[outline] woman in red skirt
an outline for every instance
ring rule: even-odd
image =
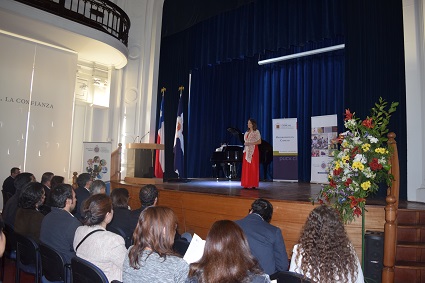
[[[257,124],[254,119],[250,118],[248,121],[248,130],[244,135],[244,139],[245,143],[242,167],[241,186],[246,189],[256,189],[259,185],[259,152],[258,145],[261,144],[261,135],[257,128]]]

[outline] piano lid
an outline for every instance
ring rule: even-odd
[[[236,138],[238,138],[243,145],[244,143],[244,136],[242,132],[237,128],[233,127],[228,127],[227,130],[229,132]]]

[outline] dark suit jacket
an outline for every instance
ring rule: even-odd
[[[9,176],[4,180],[3,185],[3,191],[10,193],[11,195],[15,194],[16,189],[14,185],[14,181],[15,179],[10,176]]]
[[[45,216],[41,224],[40,241],[48,245],[53,248],[61,254],[64,258],[67,264],[71,262],[71,258],[75,256],[75,252],[73,248],[73,243],[75,232],[78,227],[82,225],[81,222],[74,217],[66,211],[60,208],[52,207],[50,213]]]
[[[82,209],[82,205],[85,200],[90,197],[90,193],[86,188],[82,187],[78,187],[75,191],[76,195],[77,203],[73,213],[76,218],[81,221],[82,221],[82,214],[81,216]]]
[[[2,214],[4,222],[14,227],[15,220],[18,207],[19,196],[16,192],[7,202],[4,208],[3,209]]]
[[[235,221],[243,230],[248,240],[251,251],[254,257],[256,257],[264,271],[266,273],[270,275],[276,272],[288,270],[288,258],[284,241],[281,231],[279,228],[272,225],[263,220],[258,214],[250,214],[243,219]]]
[[[132,215],[132,211],[126,208],[114,208],[114,213],[112,221],[109,223],[107,228],[108,230],[108,227],[115,227],[120,228],[125,232],[126,236],[131,238],[136,227],[138,219],[137,219]]]
[[[40,212],[35,209],[28,209],[18,208],[16,215],[15,222],[14,231],[24,236],[30,237],[38,242],[39,240],[41,226],[41,223],[44,217],[44,215]]]

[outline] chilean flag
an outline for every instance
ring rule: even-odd
[[[184,175],[184,149],[183,126],[183,106],[182,95],[180,92],[180,96],[177,114],[176,127],[174,143],[174,169],[180,178]]]
[[[155,167],[155,177],[158,178],[163,178],[163,174],[165,166],[165,159],[164,150],[156,150]],[[163,114],[164,102],[164,95],[162,95],[162,99],[160,109],[160,115],[158,129],[157,141],[155,142],[158,144],[164,144],[165,137],[164,130],[164,118]]]

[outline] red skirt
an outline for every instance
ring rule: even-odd
[[[255,145],[255,147],[253,155],[250,164],[245,158],[246,153],[244,153],[243,158],[242,166],[241,181],[241,186],[245,188],[259,187],[259,154],[258,145]]]

